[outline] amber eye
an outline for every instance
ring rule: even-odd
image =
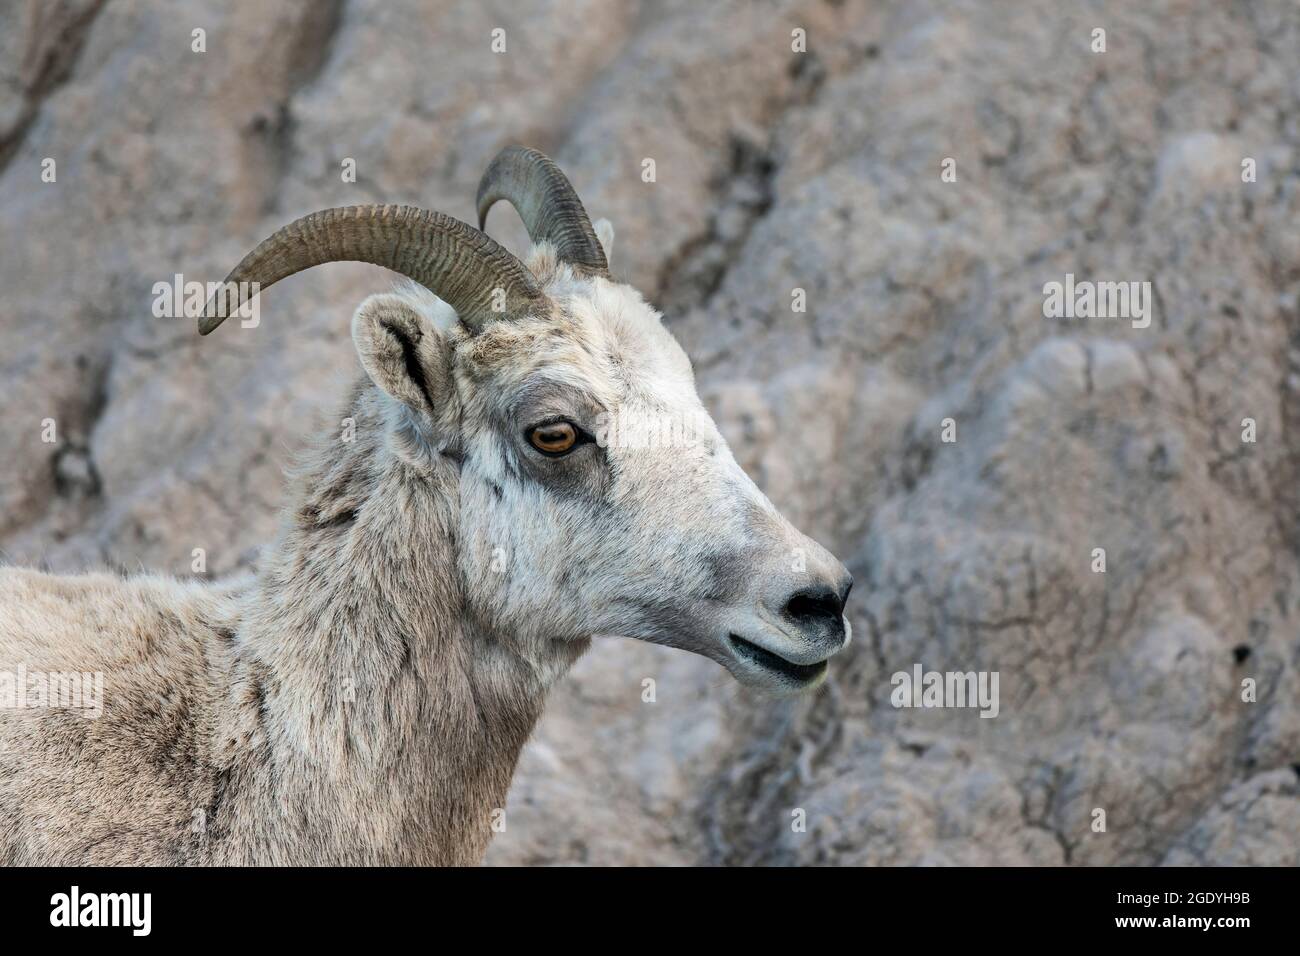
[[[573,449],[578,441],[578,430],[568,421],[558,421],[552,423],[535,426],[528,433],[528,440],[537,449],[547,455],[562,455]]]

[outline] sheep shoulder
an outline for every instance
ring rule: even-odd
[[[124,578],[109,574],[58,576],[24,569],[0,568],[0,864],[112,863],[178,863],[192,860],[202,847],[195,821],[202,818],[221,789],[218,733],[223,695],[228,692],[231,649],[238,627],[237,588],[208,586],[152,575]]]

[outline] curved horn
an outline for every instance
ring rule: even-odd
[[[366,205],[334,208],[311,213],[282,228],[256,246],[227,277],[222,288],[213,295],[199,321],[199,333],[205,335],[217,328],[233,310],[251,297],[239,283],[257,283],[252,294],[304,269],[334,261],[361,261],[383,266],[410,278],[439,296],[454,308],[463,322],[475,331],[494,316],[523,312],[544,298],[531,272],[513,255],[479,230],[441,213],[400,205]]]
[[[608,262],[583,205],[566,176],[552,160],[537,150],[519,146],[508,146],[500,152],[485,171],[479,185],[476,204],[480,231],[484,228],[488,211],[497,200],[506,199],[517,210],[533,242],[548,241],[553,244],[559,259],[578,267],[589,275],[608,276]]]

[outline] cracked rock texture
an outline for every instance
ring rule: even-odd
[[[357,302],[389,281],[374,268],[340,264],[283,282],[263,304],[259,330],[198,340],[190,321],[153,318],[151,286],[176,274],[217,278],[270,230],[313,208],[367,201],[414,201],[470,220],[477,175],[506,142],[534,143],[562,163],[594,214],[616,224],[615,270],[657,302],[695,360],[701,391],[743,464],[793,521],[847,559],[857,580],[850,606],[855,639],[814,698],[780,705],[747,696],[713,663],[630,641],[601,641],[558,690],[522,762],[490,863],[1300,864],[1300,71],[1300,10],[1293,3],[788,0],[707,3],[598,0],[499,5],[415,0],[55,0],[0,5],[0,386],[0,546],[7,561],[68,571],[104,565],[188,573],[200,546],[213,576],[251,565],[272,531],[286,463],[356,366],[346,324]],[[998,672],[1000,713],[893,708],[890,675],[919,663],[929,670]],[[1044,318],[1043,285],[1081,280],[1151,282],[1151,321]],[[493,228],[518,250],[522,229],[502,211]],[[495,27],[506,29],[507,52],[489,51]],[[793,29],[807,31],[807,53],[791,52]],[[206,30],[207,53],[191,52],[193,29]],[[343,159],[356,159],[357,183],[341,181]],[[44,158],[56,160],[56,183],[41,182]],[[1095,27],[1106,29],[1106,52],[1090,49]]]

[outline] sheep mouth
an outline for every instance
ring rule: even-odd
[[[744,639],[733,633],[729,635],[729,640],[735,652],[742,660],[768,671],[776,673],[790,681],[799,684],[809,684],[819,679],[827,669],[827,659],[810,664],[796,663]]]

